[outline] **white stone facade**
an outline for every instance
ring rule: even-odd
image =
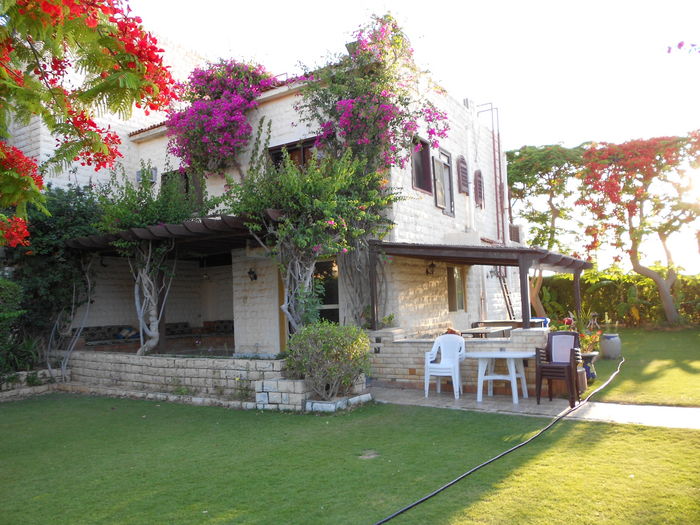
[[[454,216],[446,215],[435,203],[434,195],[413,188],[411,165],[391,170],[390,185],[400,188],[405,200],[395,203],[389,213],[396,226],[386,237],[386,241],[424,244],[481,245],[489,241],[509,245],[506,211],[496,205],[496,195],[500,190],[505,196],[505,159],[502,152],[494,152],[494,136],[491,129],[480,120],[479,109],[472,102],[461,103],[445,95],[435,95],[434,102],[448,114],[450,125],[449,138],[441,141],[440,150],[451,157]],[[204,269],[194,262],[181,260],[166,309],[167,322],[187,322],[193,327],[201,327],[205,321],[233,320],[235,328],[235,352],[274,355],[284,349],[286,335],[280,305],[283,301],[277,264],[253,246],[232,252],[232,265]],[[465,267],[466,306],[458,311],[448,311],[446,264],[437,263],[433,275],[425,275],[427,261],[397,257],[384,266],[385,290],[380,317],[393,315],[395,324],[414,334],[432,333],[450,326],[464,328],[481,319],[507,317],[502,290],[490,267],[478,266]],[[110,123],[123,139],[123,163],[127,174],[134,177],[142,161],[151,162],[158,174],[179,167],[178,161],[167,154],[167,135],[163,126],[147,128],[163,116],[153,115],[148,119],[140,113],[127,122],[111,118]],[[105,259],[98,269],[96,295],[86,326],[123,324],[138,326],[134,312],[132,279],[124,262],[117,259]],[[250,113],[253,130],[262,117],[271,122],[270,147],[287,144],[314,136],[315,132],[299,122],[299,117],[294,108],[297,92],[296,88],[282,87],[263,93],[259,108]],[[44,160],[52,149],[54,140],[43,127],[35,123],[15,129],[12,142],[30,155]],[[470,181],[469,194],[458,192],[457,160],[461,155],[466,159]],[[79,167],[74,174],[63,174],[62,182],[93,183],[97,180],[93,170]],[[508,277],[516,319],[521,314],[517,271],[509,268]],[[484,205],[477,207],[474,196],[474,172],[479,169],[483,175]],[[221,176],[211,175],[207,180],[207,191],[213,195],[222,194],[225,182]],[[346,309],[342,296],[344,283],[340,283],[342,320]],[[248,279],[248,269],[255,269],[257,280]],[[196,57],[189,57],[188,65],[197,63]],[[248,152],[241,159],[244,167],[249,157]],[[499,221],[505,226],[500,234],[497,227]],[[499,167],[501,171],[499,188],[497,183]]]

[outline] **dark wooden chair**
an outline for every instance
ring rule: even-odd
[[[580,401],[578,382],[577,366],[581,359],[579,335],[577,332],[557,331],[548,333],[548,340],[545,348],[537,348],[536,361],[536,393],[537,403],[540,404],[542,383],[543,379],[547,379],[549,400],[552,401],[552,379],[563,380],[567,387],[570,408],[574,407],[576,401]]]

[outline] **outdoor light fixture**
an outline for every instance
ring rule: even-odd
[[[426,270],[426,275],[433,275],[435,271],[436,266],[434,262],[431,261],[430,264],[427,265]]]
[[[251,267],[247,273],[247,274],[251,281],[253,281],[257,280],[258,277],[256,271],[252,268]]]

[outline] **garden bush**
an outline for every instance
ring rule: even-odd
[[[601,320],[606,314],[611,321],[633,326],[663,322],[664,315],[657,289],[652,280],[632,272],[624,274],[620,269],[612,268],[605,270],[590,270],[583,273],[581,280],[582,307],[585,309],[599,313]],[[553,319],[560,319],[568,316],[568,312],[573,311],[574,305],[572,276],[568,274],[561,274],[545,278],[542,290],[542,301],[549,317]],[[688,324],[700,324],[700,276],[679,275],[673,289],[673,294],[679,311]]]
[[[10,339],[15,324],[18,317],[23,313],[20,307],[22,299],[22,288],[14,282],[0,277],[0,340],[3,344]]]
[[[292,377],[305,379],[307,384],[317,396],[324,400],[328,400],[339,395],[347,394],[361,374],[369,371],[369,337],[357,326],[342,326],[323,320],[317,323],[306,325],[290,338],[288,348],[288,355],[286,359],[287,371]]]

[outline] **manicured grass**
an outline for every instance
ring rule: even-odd
[[[636,404],[647,404],[689,406],[700,406],[700,328],[675,331],[622,329],[618,331],[622,342],[622,354],[625,359],[621,372],[609,386],[594,397],[593,401],[599,401]],[[598,360],[595,365],[598,373],[598,381],[591,386],[591,390],[607,379],[617,366],[617,361],[607,360]]]
[[[0,524],[31,524],[370,524],[424,495],[477,464],[519,442],[546,423],[543,419],[425,408],[375,405],[333,417],[236,411],[130,400],[53,395],[0,405]],[[525,523],[700,523],[700,432],[563,421],[540,439],[480,471],[417,508],[390,522],[400,524]],[[368,450],[377,452],[373,459],[360,459]]]

